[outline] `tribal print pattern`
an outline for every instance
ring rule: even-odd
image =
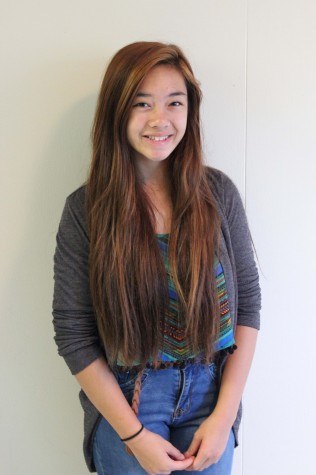
[[[189,340],[185,334],[185,323],[181,317],[178,310],[178,296],[170,272],[168,256],[168,234],[158,234],[159,245],[162,253],[166,270],[168,280],[169,300],[169,307],[166,313],[164,321],[161,324],[161,330],[163,333],[163,347],[160,352],[158,359],[161,361],[172,361],[185,360],[196,357],[192,350]],[[228,298],[226,284],[222,266],[216,255],[214,266],[217,290],[220,308],[220,328],[219,337],[215,343],[215,352],[232,346],[234,343],[232,324],[228,302]]]

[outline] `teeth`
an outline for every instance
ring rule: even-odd
[[[163,136],[159,137],[155,136],[148,136],[149,139],[155,141],[163,141],[167,139],[168,138],[168,134],[167,136]]]

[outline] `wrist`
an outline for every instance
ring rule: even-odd
[[[141,424],[141,427],[134,433],[133,434],[123,438],[120,438],[121,441],[125,443],[130,441],[139,436],[143,430],[145,425]]]
[[[147,430],[144,426],[143,428],[136,436],[131,439],[125,442],[124,442],[127,447],[132,450],[137,447],[139,443],[145,436],[148,431]]]
[[[227,410],[227,407],[224,411],[219,408],[215,408],[211,415],[209,416],[214,420],[216,420],[218,424],[222,426],[223,428],[227,427],[231,428],[233,425],[235,421],[237,415],[237,411],[231,411]]]

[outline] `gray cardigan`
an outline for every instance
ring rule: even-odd
[[[55,339],[59,353],[65,360],[72,374],[78,373],[98,358],[105,355],[99,338],[90,294],[88,265],[89,257],[89,244],[85,208],[85,187],[83,186],[70,195],[66,201],[57,236],[57,244],[54,260],[55,282],[53,306],[53,321],[56,335]],[[254,258],[252,243],[242,202],[236,187],[226,175],[216,169],[208,168],[207,172],[211,188],[216,199],[221,222],[222,238],[219,258],[223,268],[227,286],[229,303],[234,329],[237,324],[259,329],[259,315],[261,299],[258,274]],[[79,396],[84,412],[84,453],[87,465],[91,472],[95,471],[92,455],[93,438],[100,415],[81,389]],[[241,417],[241,405],[233,428],[236,441]],[[220,372],[225,362],[225,356],[223,356],[220,365]]]

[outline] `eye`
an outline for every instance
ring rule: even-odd
[[[172,107],[178,107],[182,105],[184,105],[179,101],[175,101],[170,104]]]
[[[135,104],[134,103],[133,108],[147,108],[151,106],[148,103],[144,102],[139,102]]]

